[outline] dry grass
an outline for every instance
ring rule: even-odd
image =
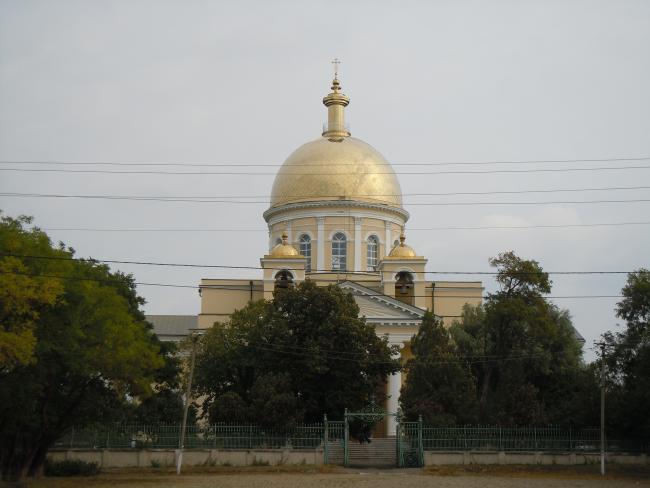
[[[180,477],[175,476],[173,468],[107,470],[97,477],[83,478],[46,478],[29,481],[21,485],[7,485],[23,488],[148,488],[152,487],[171,488],[270,488],[324,487],[369,488],[408,487],[419,488],[505,488],[570,487],[583,488],[596,487],[619,488],[650,486],[650,466],[609,466],[609,474],[603,479],[598,473],[598,466],[448,466],[432,467],[422,470],[379,470],[345,469],[338,467],[301,465],[297,466],[285,465],[281,466],[239,467],[193,467],[186,469]]]

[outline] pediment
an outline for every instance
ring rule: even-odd
[[[368,322],[379,323],[405,323],[414,324],[420,322],[425,312],[425,310],[404,303],[396,299],[354,282],[348,281],[338,284],[339,287],[351,293],[360,309],[360,316],[365,317]]]

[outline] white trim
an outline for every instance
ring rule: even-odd
[[[393,244],[391,244],[392,236],[391,232],[392,232],[391,226],[389,221],[385,221],[385,238],[384,255],[387,256],[390,252],[393,246]]]
[[[300,230],[300,231],[296,233],[296,239],[294,243],[299,243],[300,241],[300,237],[303,235],[307,235],[311,239],[312,243],[315,239],[313,235],[313,232],[308,230]]]
[[[381,245],[385,243],[384,242],[380,236],[380,232],[374,230],[372,231],[367,231],[365,236],[363,240],[364,244],[368,242],[369,237],[374,236],[378,239],[378,243]]]
[[[361,241],[362,217],[354,217],[354,272],[362,271],[361,246]],[[365,270],[367,266],[363,266],[363,270]]]
[[[317,209],[309,210],[297,208],[282,214],[275,215],[268,220],[268,226],[274,226],[285,221],[292,220],[325,217],[358,217],[366,219],[374,219],[394,224],[402,227],[408,219],[400,218],[396,216],[386,215],[388,214],[380,209],[374,210],[349,212],[345,211],[336,211]]]
[[[409,213],[401,207],[377,204],[352,200],[323,200],[317,201],[291,203],[277,207],[272,207],[266,210],[263,214],[263,218],[270,223],[275,215],[290,211],[304,209],[313,209],[325,207],[349,207],[376,210],[400,216],[402,221],[405,222],[409,220]],[[313,216],[313,211],[309,213]]]
[[[325,227],[325,217],[316,217],[317,231],[317,272],[325,269],[324,257],[325,255],[325,241],[324,237]],[[313,254],[313,247],[312,252]]]
[[[355,242],[350,237],[349,233],[346,231],[342,229],[337,229],[330,232],[328,237],[327,242],[331,242],[334,235],[338,233],[340,233],[344,234],[346,238],[346,242]]]

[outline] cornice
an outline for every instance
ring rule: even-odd
[[[318,201],[300,202],[287,204],[267,209],[263,214],[265,221],[269,222],[271,218],[279,214],[289,211],[322,208],[345,207],[349,207],[357,209],[367,209],[384,212],[391,213],[400,217],[406,222],[409,218],[410,214],[406,210],[396,207],[353,200],[322,200]]]

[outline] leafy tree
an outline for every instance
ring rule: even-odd
[[[34,338],[30,347],[17,346],[30,354],[8,354],[11,363],[5,362],[0,370],[0,470],[3,479],[17,479],[41,473],[48,448],[72,427],[109,419],[121,406],[126,396],[137,397],[148,393],[155,378],[155,372],[165,364],[159,346],[139,307],[145,302],[137,295],[132,277],[118,272],[111,272],[108,267],[89,260],[73,260],[74,251],[61,245],[54,249],[46,234],[37,229],[29,230],[23,226],[31,221],[25,218],[13,219],[5,217],[0,224],[0,255],[5,263],[11,253],[13,270],[24,274],[4,274],[4,283],[15,291],[2,294],[3,331],[18,336],[31,334]],[[46,299],[37,297],[39,291],[29,288],[44,284]],[[50,259],[22,258],[18,255],[41,256]],[[25,276],[32,278],[33,282],[22,280]]]
[[[48,277],[49,272],[58,268],[59,263],[48,261],[33,261],[26,262],[12,255],[44,255],[52,257],[63,256],[65,251],[52,248],[48,239],[43,233],[24,229],[22,225],[31,223],[31,218],[25,216],[14,219],[0,215],[0,249],[3,253],[0,257],[0,371],[5,372],[16,366],[28,364],[34,360],[34,350],[36,343],[34,332],[36,322],[42,310],[46,307],[51,306],[59,300],[63,292],[63,286],[60,280]]]
[[[399,362],[391,358],[392,350],[385,339],[376,337],[374,328],[358,316],[359,310],[352,296],[335,286],[321,287],[307,281],[293,288],[277,290],[272,301],[252,302],[243,309],[235,312],[225,324],[217,323],[204,336],[197,356],[195,385],[198,395],[205,395],[204,412],[211,422],[232,421],[262,423],[268,427],[285,428],[302,421],[313,422],[321,420],[325,413],[331,418],[341,418],[345,408],[359,409],[368,403],[383,385],[385,377],[399,369]]]
[[[552,283],[537,261],[521,259],[510,251],[490,260],[490,264],[497,269],[496,281],[501,286],[497,292],[488,294],[484,304],[478,307],[465,306],[460,324],[453,325],[451,333],[462,355],[468,357],[478,384],[479,421],[507,424],[565,422],[578,422],[584,414],[576,409],[576,381],[579,376],[585,388],[589,388],[589,376],[585,374],[581,356],[581,347],[575,337],[569,314],[548,302],[542,295],[550,292]]]
[[[407,382],[402,388],[400,399],[402,410],[409,420],[415,420],[421,415],[426,424],[439,425],[474,422],[477,404],[475,379],[469,367],[458,354],[456,346],[451,342],[449,331],[444,327],[443,322],[427,311],[417,334],[411,339],[411,348],[415,357],[406,363]]]
[[[650,409],[650,271],[641,269],[628,275],[626,284],[622,290],[623,299],[617,304],[617,316],[625,321],[625,328],[621,332],[605,334],[603,338],[607,346],[605,359],[610,373],[608,409],[608,426],[614,435],[645,441],[650,440],[650,419],[647,414]]]

